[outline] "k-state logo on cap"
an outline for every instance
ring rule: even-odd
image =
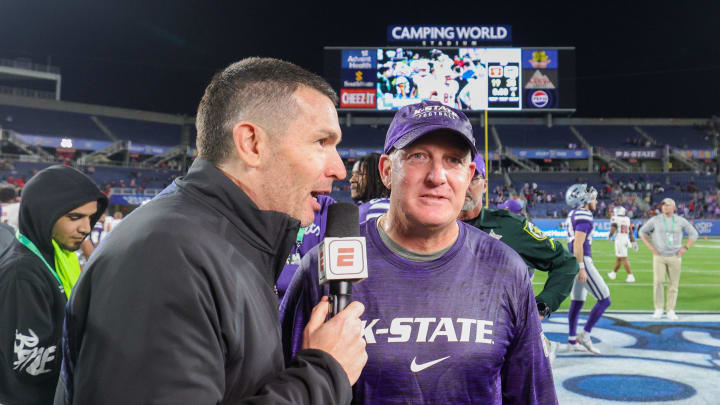
[[[546,106],[549,102],[549,95],[543,90],[537,90],[531,94],[531,101],[534,106],[538,108],[542,108]]]

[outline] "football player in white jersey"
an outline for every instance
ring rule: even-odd
[[[635,278],[630,268],[628,258],[628,247],[631,246],[637,252],[639,248],[633,234],[633,225],[629,218],[625,215],[626,211],[624,207],[614,207],[614,214],[611,220],[611,228],[609,236],[609,240],[613,240],[613,235],[615,235],[614,241],[616,261],[613,270],[607,274],[611,280],[615,280],[617,275],[616,273],[622,263],[627,273],[626,282],[631,283],[635,282]]]
[[[454,76],[452,72],[448,71],[441,75],[442,79],[437,91],[430,99],[434,101],[438,101],[445,105],[455,108],[460,108],[457,102],[456,97],[459,90],[459,83],[453,78]]]
[[[430,98],[433,92],[437,90],[439,83],[436,77],[431,74],[431,66],[427,60],[417,60],[413,65],[415,72],[416,72],[412,78],[417,88],[417,97],[421,100],[425,100]]]

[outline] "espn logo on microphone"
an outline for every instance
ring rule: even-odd
[[[354,280],[367,278],[367,269],[366,242],[364,237],[353,237],[331,238],[325,238],[319,248],[319,283],[323,284],[328,281],[333,280]]]

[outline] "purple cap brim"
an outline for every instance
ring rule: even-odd
[[[453,133],[459,136],[470,148],[473,159],[478,154],[476,147],[468,141],[464,134],[459,131],[449,128],[444,125],[427,125],[420,128],[417,128],[406,133],[392,145],[386,146],[385,154],[389,154],[392,149],[402,149],[409,145],[423,136],[429,133],[437,131],[445,131]]]

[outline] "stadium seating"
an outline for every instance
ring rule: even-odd
[[[177,125],[151,122],[107,117],[102,117],[101,120],[116,137],[123,140],[128,140],[135,143],[152,145],[167,146],[173,146],[181,143],[182,126]]]
[[[0,127],[13,130],[21,134],[29,135],[80,138],[107,141],[111,141],[91,119],[89,114],[74,113],[12,106],[0,105]]]
[[[661,146],[668,145],[683,149],[713,149],[712,142],[706,135],[704,131],[692,127],[680,126],[646,126],[641,128],[650,136],[657,141],[657,145]]]
[[[541,148],[553,148],[566,149],[570,143],[579,144],[578,139],[573,135],[568,126],[556,126],[549,128],[544,125],[499,125],[495,127],[501,142],[506,147]]]
[[[575,127],[581,135],[585,138],[588,143],[594,147],[615,148],[644,147],[644,145],[632,145],[629,141],[642,138],[641,134],[635,130],[633,126],[603,126],[587,125],[585,126],[577,126]]]
[[[112,141],[92,119],[92,115],[88,114],[0,105],[0,127],[13,130],[21,134],[58,137],[65,137],[108,141]],[[134,143],[163,146],[172,146],[180,144],[182,131],[182,126],[178,125],[101,116],[96,118],[117,138],[121,140],[128,140]],[[193,129],[191,133],[191,141],[195,138]]]

